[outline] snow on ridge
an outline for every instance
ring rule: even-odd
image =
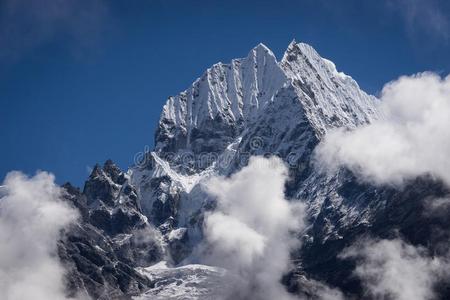
[[[327,129],[341,127],[353,128],[360,125],[365,124],[379,117],[376,101],[374,97],[369,95],[360,89],[357,83],[349,76],[337,71],[336,67],[333,62],[323,58],[317,53],[313,47],[303,43],[291,43],[286,51],[280,64],[287,75],[292,81],[299,95],[299,98],[306,112],[307,117],[320,136],[326,133]]]
[[[242,123],[244,127],[258,118],[258,114],[274,99],[276,94],[289,83],[298,87],[298,94],[307,110],[312,125],[322,134],[329,127],[347,126],[352,127],[368,122],[377,116],[375,105],[375,98],[365,93],[351,77],[338,70],[333,62],[320,56],[313,47],[307,44],[292,41],[285,52],[282,59],[278,62],[274,54],[268,47],[261,43],[252,49],[246,58],[233,59],[230,64],[217,63],[212,66],[185,91],[174,97],[169,97],[161,115],[159,135],[161,141],[157,141],[157,149],[162,149],[166,144],[168,140],[186,140],[185,148],[189,149],[194,131],[202,130],[219,116],[223,122],[239,130]]]
[[[158,177],[165,175],[169,176],[173,181],[178,183],[182,186],[183,190],[189,193],[192,189],[195,186],[202,180],[206,177],[211,174],[212,170],[208,169],[202,172],[191,175],[184,175],[179,173],[172,169],[169,163],[163,159],[158,156],[155,152],[151,152],[151,154],[156,163],[157,168],[155,168],[153,176]]]
[[[329,67],[333,74],[334,74],[338,77],[343,80],[353,80],[353,78],[351,76],[347,75],[343,72],[338,71],[335,64],[332,61],[325,58],[322,58],[322,59],[327,66]]]
[[[259,44],[249,52],[246,58],[233,59],[230,64],[217,63],[212,66],[186,90],[178,95],[169,98],[164,107],[160,118],[159,133],[160,139],[157,138],[156,148],[160,149],[167,145],[168,140],[175,139],[179,136],[183,136],[187,141],[185,147],[189,147],[190,139],[195,129],[201,129],[209,124],[219,116],[224,123],[233,125],[241,122],[245,124],[256,117],[256,113],[268,103],[276,92],[283,86],[287,79],[280,67],[273,52],[263,44]]]

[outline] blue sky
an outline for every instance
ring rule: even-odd
[[[450,5],[448,1],[427,0],[345,1],[282,0],[272,1],[191,1],[187,0],[107,1],[95,0],[63,1],[2,0],[0,4],[0,146],[0,177],[4,177],[9,170],[21,170],[32,175],[37,170],[46,170],[55,174],[59,183],[70,181],[81,187],[92,165],[110,158],[124,168],[132,164],[135,153],[152,146],[154,133],[162,106],[168,96],[176,94],[185,89],[211,65],[217,61],[228,62],[233,58],[246,56],[249,50],[262,41],[280,58],[291,39],[311,44],[321,55],[334,61],[338,69],[354,77],[363,89],[376,95],[385,83],[398,77],[423,71],[434,71],[446,76],[450,71]]]

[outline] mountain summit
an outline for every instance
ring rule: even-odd
[[[345,126],[353,127],[368,122],[378,115],[374,106],[376,99],[361,91],[356,83],[351,77],[337,71],[333,63],[323,58],[309,45],[292,42],[279,63],[271,50],[261,43],[251,50],[246,58],[232,60],[229,64],[218,63],[212,66],[185,91],[174,97],[169,97],[161,115],[155,142],[157,152],[187,150],[197,153],[204,151],[221,151],[246,129],[252,126],[267,109],[283,95],[291,92],[290,98],[297,98],[291,105],[298,105],[303,112],[302,116],[296,116],[296,118],[305,117],[319,136],[325,133],[327,128]]]
[[[169,97],[163,108],[155,137],[155,149],[143,154],[133,167],[124,173],[111,161],[94,168],[82,191],[65,184],[65,198],[79,208],[82,218],[60,243],[59,255],[69,268],[68,287],[73,295],[81,291],[95,299],[125,299],[138,296],[142,299],[216,299],[216,288],[225,289],[222,278],[225,271],[217,267],[186,264],[194,259],[198,245],[202,242],[204,216],[214,210],[217,203],[202,189],[202,183],[215,175],[230,176],[242,169],[253,155],[279,156],[289,168],[289,179],[285,188],[286,197],[306,205],[308,228],[299,238],[304,243],[292,255],[292,268],[282,280],[288,290],[295,294],[313,297],[321,290],[319,281],[340,289],[350,296],[363,297],[364,293],[360,283],[352,277],[352,267],[337,257],[344,248],[364,235],[387,236],[393,231],[400,232],[418,244],[428,242],[426,216],[415,216],[422,226],[420,231],[413,231],[407,226],[414,226],[408,215],[417,214],[416,209],[425,197],[446,194],[446,190],[435,181],[421,180],[411,183],[412,193],[363,184],[349,170],[339,170],[332,174],[323,174],[314,167],[313,151],[328,131],[337,128],[353,129],[382,117],[377,108],[378,99],[365,93],[351,77],[338,71],[332,62],[322,57],[309,45],[292,41],[279,62],[268,47],[260,43],[244,58],[233,59],[229,64],[217,63],[211,67],[189,87],[178,95]]]

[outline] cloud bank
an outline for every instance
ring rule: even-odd
[[[63,228],[75,221],[78,215],[76,210],[60,200],[61,189],[55,185],[53,175],[42,172],[33,177],[29,178],[18,172],[12,172],[7,175],[0,193],[0,250],[0,299],[12,300],[34,299],[38,300],[57,299],[65,299],[63,278],[65,270],[60,263],[57,254],[57,241]]]
[[[205,238],[210,248],[202,262],[222,267],[228,270],[231,275],[238,278],[234,288],[225,298],[240,299],[291,299],[290,295],[280,281],[282,276],[289,268],[289,261],[290,251],[299,244],[294,232],[300,232],[304,227],[303,219],[305,215],[303,205],[298,202],[288,202],[284,197],[284,186],[288,176],[288,170],[280,159],[274,157],[268,159],[260,157],[251,157],[249,165],[229,178],[214,178],[207,183],[207,189],[210,194],[217,198],[217,210],[205,216],[204,227]]]
[[[358,264],[354,272],[361,280],[368,293],[376,299],[417,300],[434,299],[435,295],[434,290],[434,286],[444,275],[449,266],[447,262],[443,259],[429,256],[424,248],[411,246],[400,239],[388,240],[369,240],[362,241],[345,250],[340,256],[342,259],[351,258],[356,259]]]
[[[346,167],[367,180],[379,184],[402,184],[406,180],[423,175],[430,175],[441,179],[450,186],[450,92],[450,76],[444,78],[432,73],[423,73],[408,77],[402,77],[386,85],[382,91],[380,108],[386,117],[367,125],[348,131],[341,129],[335,130],[326,135],[325,139],[316,149],[316,164],[333,171],[342,166]]]

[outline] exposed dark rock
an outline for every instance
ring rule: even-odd
[[[137,233],[146,230],[154,230],[146,223],[146,219],[137,208],[136,193],[133,187],[125,185],[122,194],[120,184],[125,184],[125,178],[123,172],[109,160],[102,169],[97,165],[86,183],[83,192],[69,184],[63,185],[64,193],[64,198],[80,210],[82,216],[77,223],[72,226],[65,232],[64,237],[58,244],[58,252],[62,261],[67,267],[69,271],[66,277],[68,291],[68,295],[73,296],[81,292],[88,295],[94,299],[131,299],[131,295],[138,295],[147,289],[151,284],[148,279],[136,272],[134,268],[138,266],[147,266],[160,260],[163,254],[159,244],[146,235],[144,240],[136,240]]]

